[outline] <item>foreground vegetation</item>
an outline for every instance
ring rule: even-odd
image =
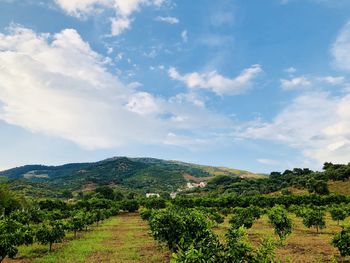
[[[258,263],[277,262],[330,262],[345,260],[350,254],[350,195],[331,194],[328,187],[331,182],[346,181],[350,175],[350,165],[325,164],[324,171],[316,173],[304,168],[282,173],[272,173],[268,179],[246,179],[240,182],[230,183],[224,174],[209,183],[207,188],[183,193],[174,199],[170,199],[169,194],[163,194],[158,197],[144,198],[132,191],[121,192],[119,187],[100,186],[69,199],[34,199],[26,197],[11,189],[5,181],[0,182],[0,262],[14,257],[19,262],[202,262],[254,262]],[[250,191],[241,191],[245,186],[260,187],[269,183],[270,190],[276,190],[277,184],[282,182],[293,188],[307,187],[308,192],[296,195],[282,188],[281,194],[254,194]],[[213,183],[217,183],[217,189],[213,189]],[[235,188],[239,192],[228,192]]]

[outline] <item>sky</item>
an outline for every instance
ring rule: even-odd
[[[27,164],[46,164],[55,165],[73,162],[97,161],[114,156],[151,157],[244,169],[256,172],[280,171],[296,167],[308,167],[319,170],[324,162],[349,163],[350,156],[350,0],[340,0],[151,0],[0,0],[0,170]]]

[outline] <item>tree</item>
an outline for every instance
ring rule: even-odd
[[[107,186],[102,186],[98,187],[94,190],[95,192],[100,194],[103,198],[111,200],[114,200],[114,196],[115,197],[113,189]]]
[[[86,218],[84,212],[80,211],[77,213],[72,217],[68,220],[68,226],[70,230],[74,231],[74,236],[76,239],[77,231],[82,231],[84,228],[88,223]]]
[[[337,221],[338,226],[339,225],[339,221],[344,221],[347,216],[347,211],[340,207],[335,207],[331,208],[329,212],[330,212],[331,216],[334,221]]]
[[[315,227],[317,232],[318,233],[319,233],[319,229],[321,229],[325,228],[326,225],[325,220],[325,212],[318,208],[314,209],[310,209],[304,214],[303,219],[303,223],[306,227],[310,228],[311,227]]]
[[[237,229],[243,226],[246,228],[251,228],[254,222],[254,218],[252,215],[243,213],[237,213],[233,214],[229,221],[229,224],[230,222],[232,228]]]
[[[17,247],[20,245],[30,245],[33,241],[33,237],[32,232],[30,228],[24,226],[18,222],[11,219],[6,219],[4,220],[0,220],[0,263],[7,256],[11,258],[15,257],[18,251]]]
[[[335,234],[332,240],[332,245],[338,249],[342,257],[349,256],[350,254],[350,229],[348,228],[343,228],[340,233]]]
[[[269,221],[269,222],[274,228],[275,232],[279,237],[281,241],[285,240],[286,236],[290,234],[292,229],[292,221],[288,216],[287,210],[282,206],[276,205],[270,211],[268,215]]]
[[[51,221],[47,224],[42,224],[40,228],[38,229],[36,233],[36,237],[39,242],[40,243],[44,245],[49,245],[49,250],[51,253],[52,249],[52,244],[55,243],[61,242],[64,237],[65,237],[65,233],[63,225],[60,222],[56,221]]]
[[[138,210],[139,209],[139,205],[137,201],[135,200],[125,200],[121,202],[121,208],[123,211],[134,212]]]
[[[323,180],[317,180],[314,178],[312,178],[308,180],[307,185],[306,185],[308,190],[310,193],[314,193],[322,195],[329,194],[329,191],[327,181]]]
[[[262,213],[262,209],[258,207],[252,205],[247,208],[236,208],[234,209],[234,213],[229,222],[236,229],[242,226],[246,228],[251,228],[253,224],[255,219],[259,219]]]

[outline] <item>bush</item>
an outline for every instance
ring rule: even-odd
[[[121,209],[124,211],[130,212],[134,212],[138,210],[139,208],[139,203],[135,200],[125,200],[121,202]]]
[[[30,245],[33,241],[33,236],[32,232],[30,228],[24,226],[18,222],[11,219],[6,219],[4,220],[0,220],[0,262],[7,256],[11,258],[15,257],[18,251],[17,247],[20,245]]]
[[[350,254],[350,229],[348,228],[343,228],[341,232],[335,235],[332,240],[332,243],[334,247],[338,248],[339,251],[342,257],[349,256]]]
[[[144,220],[149,220],[153,212],[153,210],[151,209],[142,208],[140,211],[140,217]]]

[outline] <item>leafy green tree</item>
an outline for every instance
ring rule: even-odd
[[[304,214],[303,219],[303,224],[307,227],[309,228],[314,227],[316,228],[317,233],[319,233],[319,229],[321,229],[325,228],[326,224],[325,219],[325,212],[319,208],[314,208],[316,209],[310,209]]]
[[[138,210],[139,208],[139,203],[135,200],[125,200],[121,202],[121,208],[123,211],[134,212]]]
[[[145,200],[145,204],[144,204],[146,208],[151,209],[161,209],[166,207],[166,200],[162,198],[154,197],[150,197]]]
[[[327,181],[323,180],[317,180],[313,178],[311,178],[307,183],[307,188],[310,193],[314,193],[318,194],[323,195],[329,194],[329,191]]]
[[[52,249],[52,244],[61,242],[65,236],[65,234],[64,227],[62,223],[57,221],[51,221],[47,224],[42,224],[39,228],[36,233],[36,237],[39,243],[43,244],[44,245],[49,245],[49,250],[51,253]]]
[[[153,210],[152,209],[142,208],[140,210],[140,217],[144,220],[149,220],[153,212]]]
[[[332,245],[338,249],[342,257],[349,256],[350,254],[350,229],[348,228],[343,228],[340,233],[335,234],[332,240]]]
[[[7,256],[11,258],[15,257],[18,251],[17,247],[21,245],[30,245],[33,241],[33,236],[32,232],[30,228],[24,226],[18,222],[11,219],[4,219],[0,221],[0,263]]]
[[[74,216],[69,219],[68,220],[68,228],[74,232],[74,236],[76,239],[77,233],[78,231],[82,231],[88,223],[84,212],[82,211],[78,211]]]
[[[248,214],[246,215],[243,213],[236,213],[234,214],[233,214],[229,221],[229,222],[233,228],[237,229],[241,227],[242,226],[246,228],[251,228],[255,220],[253,216]]]
[[[348,214],[346,210],[340,207],[332,207],[329,211],[333,220],[338,222],[337,223],[339,226],[339,221],[342,221],[346,219],[344,218],[346,218]]]
[[[236,229],[242,226],[246,228],[251,228],[253,224],[255,219],[259,219],[262,213],[262,209],[252,205],[247,208],[236,208],[234,209],[234,213],[229,222]]]
[[[176,251],[179,249],[187,249],[193,244],[198,244],[206,239],[206,243],[214,242],[217,238],[213,233],[211,229],[211,223],[204,214],[197,210],[193,209],[169,208],[165,210],[155,210],[149,222],[152,233],[155,239],[161,242],[165,242],[172,251]]]
[[[292,229],[292,220],[288,217],[288,213],[286,209],[282,206],[276,205],[270,210],[268,214],[269,222],[274,228],[275,232],[279,237],[281,241],[285,240],[287,236],[291,233]]]
[[[115,190],[114,193],[114,200],[117,201],[122,201],[124,198],[124,196],[122,192]]]
[[[113,189],[107,186],[99,186],[101,187],[97,187],[94,191],[102,196],[103,198],[111,200],[114,200],[114,196],[115,197]]]

